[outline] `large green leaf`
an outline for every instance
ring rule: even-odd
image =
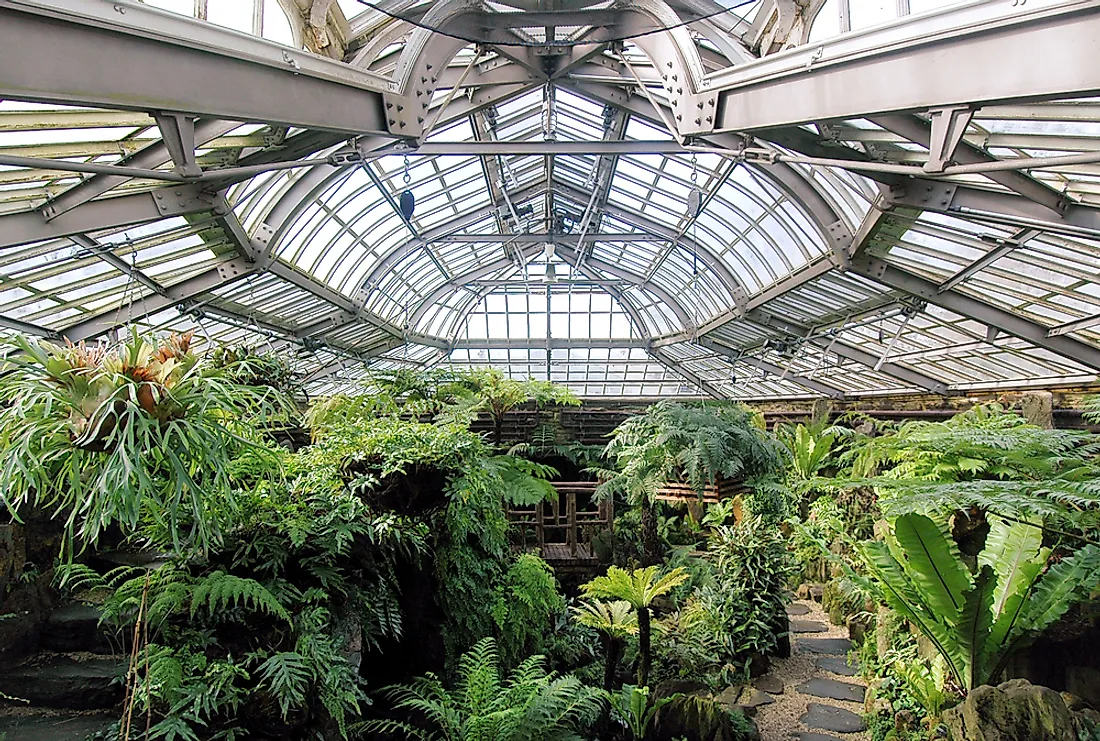
[[[1040,555],[1042,532],[1038,527],[1023,523],[1011,523],[995,515],[989,515],[990,529],[983,551],[979,554],[978,561],[980,567],[988,566],[994,573],[996,582],[991,609],[993,618],[997,619],[1004,610],[1010,597],[1026,591],[1035,575],[1028,565],[1045,561]]]
[[[867,542],[861,547],[860,551],[865,564],[878,583],[880,596],[889,606],[916,626],[919,631],[929,639],[947,663],[950,670],[960,684],[964,682],[966,664],[956,631],[942,622],[942,617],[925,601],[923,593],[910,580],[907,570],[896,560],[887,546],[880,542]]]
[[[894,523],[894,536],[906,557],[905,568],[912,581],[920,590],[924,600],[935,613],[944,617],[947,623],[954,624],[958,621],[965,593],[972,586],[972,576],[962,561],[961,556],[945,525],[920,514],[910,514],[897,518]]]
[[[1017,625],[1020,631],[1041,631],[1058,619],[1077,601],[1100,584],[1100,548],[1089,545],[1077,551],[1072,557],[1063,560],[1053,566],[1042,577],[1021,612]]]
[[[965,662],[964,677],[964,688],[968,690],[984,682],[986,646],[993,619],[991,609],[996,581],[991,567],[984,565],[975,580],[973,588],[965,594],[963,607],[957,629],[958,642],[961,656]]]

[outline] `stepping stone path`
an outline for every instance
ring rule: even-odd
[[[819,633],[827,631],[827,626],[823,623],[819,621],[805,620],[790,620],[790,632],[795,633]]]
[[[853,712],[842,708],[816,703],[810,703],[807,712],[799,718],[803,724],[811,728],[842,733],[854,733],[863,731],[866,727],[861,717]]]
[[[816,677],[798,685],[797,691],[804,694],[833,699],[860,703],[864,702],[865,687],[836,680],[825,678]]]
[[[854,660],[851,666],[845,657],[834,657],[830,656],[817,659],[815,663],[817,667],[831,673],[843,676],[855,676],[859,673],[860,667],[858,661]]]
[[[866,688],[858,676],[858,662],[849,667],[847,656],[854,644],[845,635],[843,626],[830,626],[820,606],[812,597],[789,604],[791,655],[789,659],[772,657],[771,670],[753,682],[754,691],[746,689],[745,695],[756,694],[768,696],[769,704],[751,708],[764,741],[779,741],[792,738],[801,741],[866,741],[868,735],[861,716]],[[842,677],[854,678],[846,681]]]
[[[782,694],[784,690],[784,684],[781,679],[769,674],[758,678],[753,682],[753,686],[757,689],[772,694]]]
[[[851,641],[846,638],[809,638],[798,640],[799,646],[810,653],[840,656],[845,656],[852,647]]]

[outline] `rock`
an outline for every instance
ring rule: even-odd
[[[731,685],[714,697],[714,701],[722,705],[730,710],[738,709],[740,697],[743,693],[744,687],[737,685]]]
[[[760,690],[773,694],[782,694],[784,691],[784,685],[781,679],[771,674],[768,674],[758,678],[753,682],[753,686]]]
[[[976,688],[969,693],[965,701],[943,713],[942,720],[954,741],[1015,741],[1019,739],[1042,739],[1046,741],[1078,741],[1077,729],[1080,722],[1069,709],[1059,693],[1051,689],[1034,685],[1022,679],[1014,679],[995,687],[984,685]]]
[[[820,584],[812,584],[809,589],[809,598],[819,603],[823,600],[824,587]]]
[[[806,712],[800,717],[800,721],[809,728],[842,733],[856,733],[865,730],[865,726],[859,715],[847,710],[817,703],[810,703]]]
[[[818,621],[806,620],[792,620],[790,623],[790,632],[795,633],[815,633],[826,632],[827,628],[825,624]]]
[[[79,652],[83,651],[103,654],[112,653],[112,648],[99,624],[101,613],[98,609],[89,605],[77,604],[70,604],[57,609],[51,613],[43,630],[41,646],[46,650],[60,652]]]
[[[850,640],[857,645],[861,645],[864,641],[871,627],[868,621],[855,616],[849,616],[846,621]]]
[[[1080,712],[1091,708],[1091,705],[1078,696],[1067,691],[1060,692],[1060,694],[1068,709],[1072,712]]]
[[[800,638],[798,642],[801,647],[810,653],[819,654],[844,656],[852,647],[851,641],[843,638]]]
[[[796,595],[799,600],[806,600],[810,599],[810,583],[802,583],[797,587],[796,591]]]
[[[23,714],[5,717],[0,717],[0,737],[8,741],[84,741],[87,737],[106,732],[117,718],[117,714],[109,713],[82,714],[74,713],[60,713],[56,714]]]
[[[120,680],[126,670],[126,661],[110,658],[96,658],[80,661],[61,655],[49,655],[0,674],[0,691],[38,706],[83,710],[109,708],[122,700],[123,686]]]
[[[1095,709],[1100,710],[1100,667],[1072,665],[1066,668],[1066,689],[1089,704]]]
[[[770,659],[766,655],[760,654],[755,654],[750,658],[748,667],[750,678],[756,678],[762,676],[768,672],[770,668]]]
[[[766,705],[774,703],[775,699],[767,693],[755,688],[745,688],[739,703],[742,707],[754,709]]]
[[[855,676],[859,673],[860,667],[858,660],[852,659],[850,665],[848,659],[844,657],[829,656],[817,659],[815,663],[817,667],[826,671],[843,676]]]
[[[910,731],[915,729],[917,724],[917,720],[913,711],[906,709],[902,709],[897,712],[894,717],[894,722],[895,730],[901,734],[906,734]]]
[[[813,732],[800,731],[792,733],[792,738],[796,739],[799,741],[843,741],[839,737],[828,734]]]
[[[745,734],[736,729],[729,710],[720,703],[697,696],[686,696],[677,698],[660,708],[656,714],[651,733],[645,737],[651,741],[673,741],[677,739],[687,739],[687,741],[745,741]]]
[[[787,614],[791,616],[800,616],[808,614],[810,610],[809,606],[801,603],[792,603],[786,607]]]
[[[0,621],[0,662],[16,662],[36,652],[39,647],[43,630],[50,614],[59,602],[59,595],[51,586],[53,575],[51,571],[40,575],[28,582],[18,583],[0,605],[0,615],[7,614],[12,616]]]
[[[708,689],[707,685],[696,680],[686,679],[671,679],[660,682],[654,689],[654,697],[660,698],[669,697],[678,693],[688,695],[707,693]]]
[[[773,654],[778,658],[789,658],[792,653],[791,638],[789,630],[778,635],[776,642],[776,647]]]
[[[825,678],[815,677],[799,685],[796,689],[800,693],[819,697],[851,702],[863,703],[866,689],[862,686]]]

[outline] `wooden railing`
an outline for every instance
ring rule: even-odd
[[[675,502],[701,502],[710,504],[715,503],[723,499],[731,498],[748,491],[747,487],[730,480],[722,479],[716,484],[710,484],[706,486],[702,493],[698,492],[687,483],[675,482],[669,482],[660,488],[655,496],[656,500]]]
[[[526,549],[535,545],[545,560],[573,559],[592,560],[596,558],[590,543],[602,530],[610,530],[613,525],[613,505],[610,499],[595,503],[596,482],[554,482],[558,495],[555,500],[527,507],[516,507],[509,510],[508,517],[522,548]],[[528,540],[533,533],[534,543]]]

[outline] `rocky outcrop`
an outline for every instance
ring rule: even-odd
[[[1079,741],[1081,731],[1091,727],[1092,723],[1084,713],[1071,711],[1061,694],[1048,688],[1035,685],[1021,679],[1015,679],[996,686],[981,686],[971,691],[964,702],[942,714],[942,719],[953,741],[1018,741],[1022,739],[1042,739],[1046,741]]]

